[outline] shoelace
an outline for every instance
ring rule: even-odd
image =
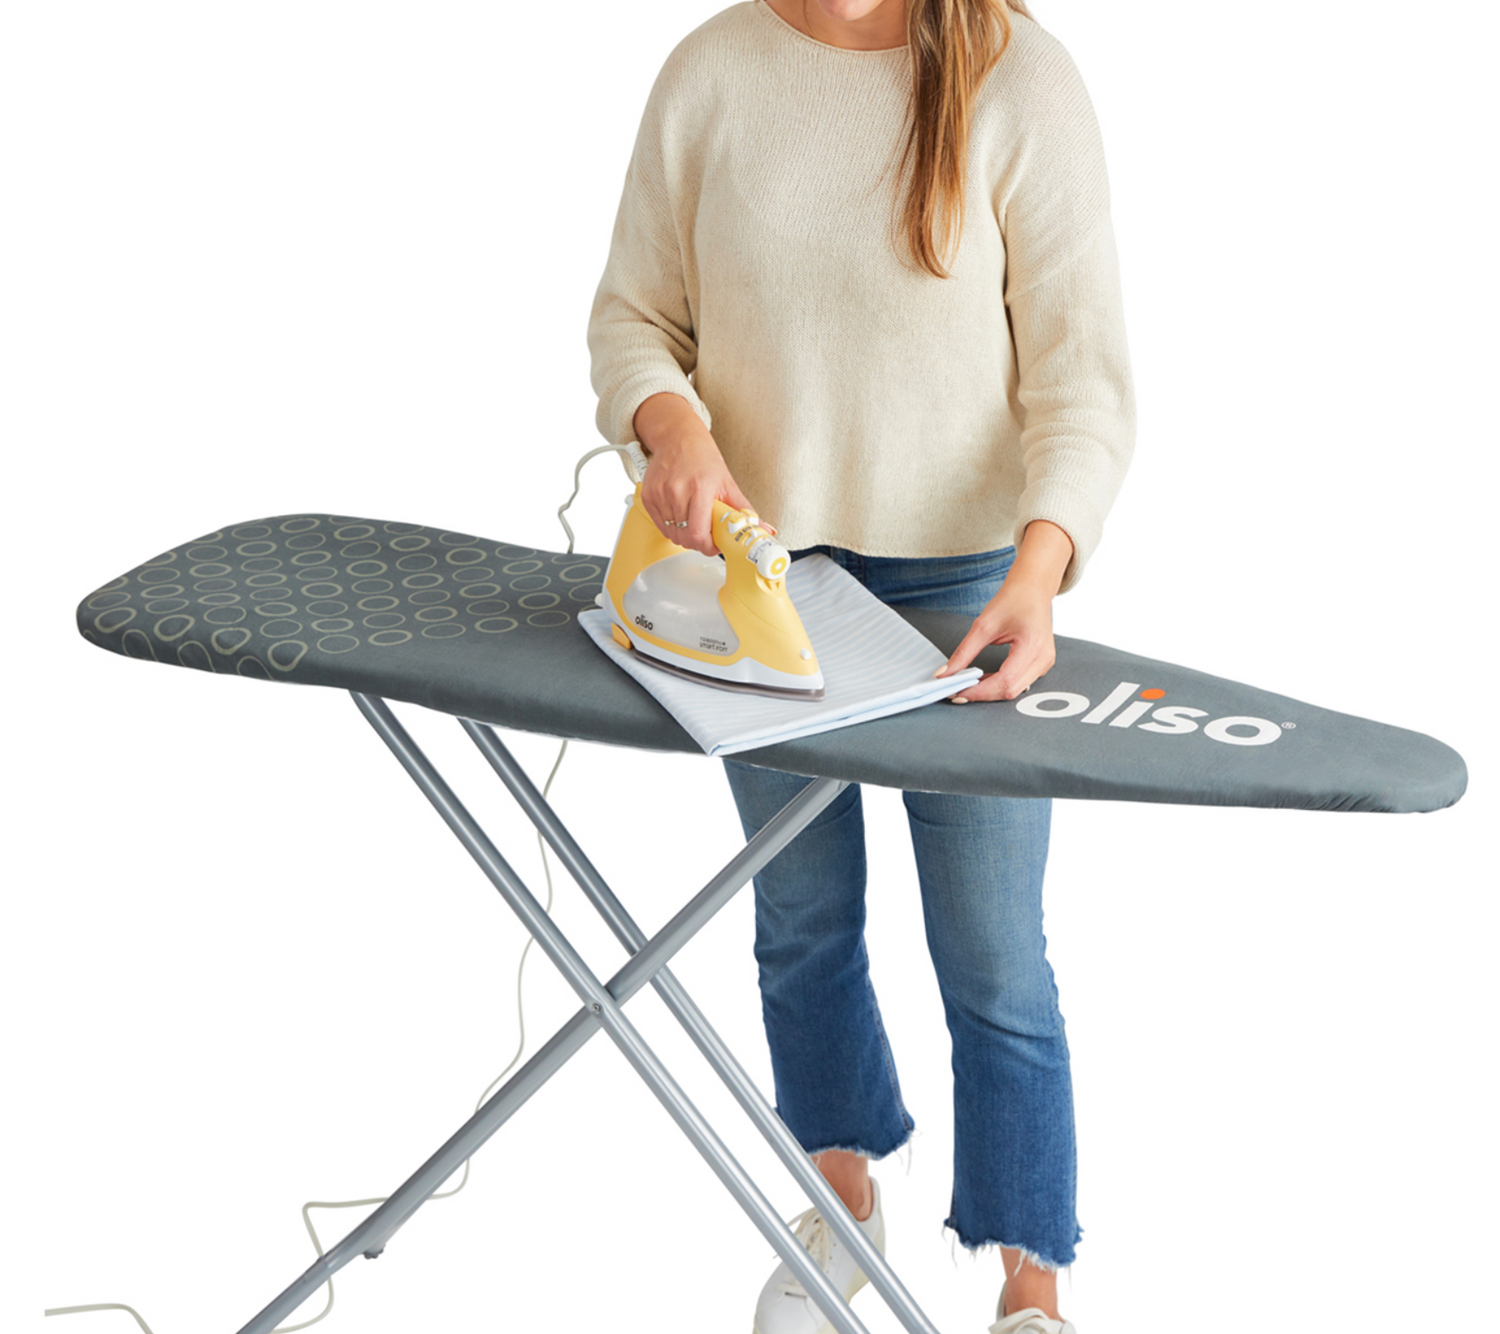
[[[826,1273],[828,1268],[835,1239],[831,1230],[815,1208],[810,1208],[794,1220],[795,1235],[809,1253],[815,1264]],[[792,1296],[809,1297],[807,1291],[793,1275],[779,1285],[783,1294]]]

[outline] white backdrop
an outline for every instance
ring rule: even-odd
[[[87,648],[71,624],[80,597],[158,550],[228,522],[308,508],[410,520],[555,548],[574,459],[595,442],[584,330],[640,108],[660,61],[720,0],[514,5],[78,3],[16,10],[3,45],[4,428],[22,621],[8,623],[10,794],[12,1142],[41,1149],[21,1188],[32,1248],[6,1285],[14,1329],[48,1306],[117,1300],[140,1307],[157,1334],[236,1329],[313,1259],[297,1206],[388,1191],[466,1116],[513,1046],[519,930],[344,698],[131,664]],[[1437,735],[1466,754],[1472,787],[1454,810],[1406,818],[1068,803],[1056,809],[1047,927],[1074,1053],[1084,1241],[1063,1298],[1080,1331],[1495,1328],[1495,759],[1493,102],[1481,93],[1498,34],[1490,6],[1313,0],[1293,7],[1036,0],[1083,70],[1105,130],[1141,411],[1138,459],[1086,583],[1057,606],[1059,629]],[[421,1211],[378,1262],[346,1269],[328,1331],[744,1331],[771,1252],[605,1041],[596,1041],[479,1156],[467,1191]],[[882,1165],[893,1261],[943,1330],[980,1334],[1001,1281],[997,1256],[955,1257],[941,1231],[950,1181],[948,1053],[896,794],[870,792],[872,963],[918,1133],[908,1161]],[[651,929],[734,848],[737,830],[723,778],[709,761],[576,747],[557,780],[556,804]],[[745,893],[684,955],[677,971],[766,1087]],[[631,1011],[788,1216],[804,1205],[652,998]],[[581,548],[607,550],[624,488],[613,460],[599,459],[578,508]],[[539,1040],[574,1007],[538,956],[527,968],[527,1016]],[[534,842],[484,785],[472,802],[526,875],[539,878]],[[557,915],[606,974],[620,957],[569,884]],[[448,719],[414,716],[413,729],[463,776],[480,776]],[[116,1311],[53,1321],[47,1334],[133,1329]],[[551,761],[552,743],[521,736],[515,748],[535,773]],[[875,1334],[898,1328],[869,1292],[856,1305]],[[353,1224],[348,1212],[318,1219],[329,1243]]]

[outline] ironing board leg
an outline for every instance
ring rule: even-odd
[[[855,1258],[873,1286],[906,1330],[913,1334],[937,1334],[936,1329],[822,1175],[672,973],[665,966],[653,974],[650,982],[759,1130]],[[461,725],[623,945],[634,953],[646,945],[646,937],[495,732],[487,725],[460,718]]]
[[[265,1334],[356,1255],[378,1256],[386,1240],[479,1145],[599,1027],[603,1027],[737,1201],[823,1309],[840,1334],[868,1334],[840,1296],[625,1017],[618,1004],[645,983],[748,880],[828,804],[845,785],[835,780],[820,780],[797,798],[748,846],[606,985],[597,980],[381,700],[351,691],[359,708],[585,1003],[584,1008],[439,1151],[382,1206],[242,1328],[239,1334]]]

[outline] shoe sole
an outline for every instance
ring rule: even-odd
[[[852,1301],[852,1298],[869,1282],[862,1272],[857,1270],[855,1280],[843,1295],[846,1304]],[[812,1333],[814,1334],[836,1334],[835,1327],[832,1322],[825,1320],[824,1324]],[[752,1326],[752,1334],[762,1334],[757,1323]]]

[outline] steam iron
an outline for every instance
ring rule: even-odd
[[[824,696],[824,680],[811,644],[785,587],[790,555],[759,523],[758,516],[715,502],[711,535],[723,558],[709,556],[681,547],[662,536],[643,506],[638,484],[621,528],[599,601],[611,613],[613,637],[622,648],[633,649],[654,666],[717,688],[747,693],[818,700]]]

